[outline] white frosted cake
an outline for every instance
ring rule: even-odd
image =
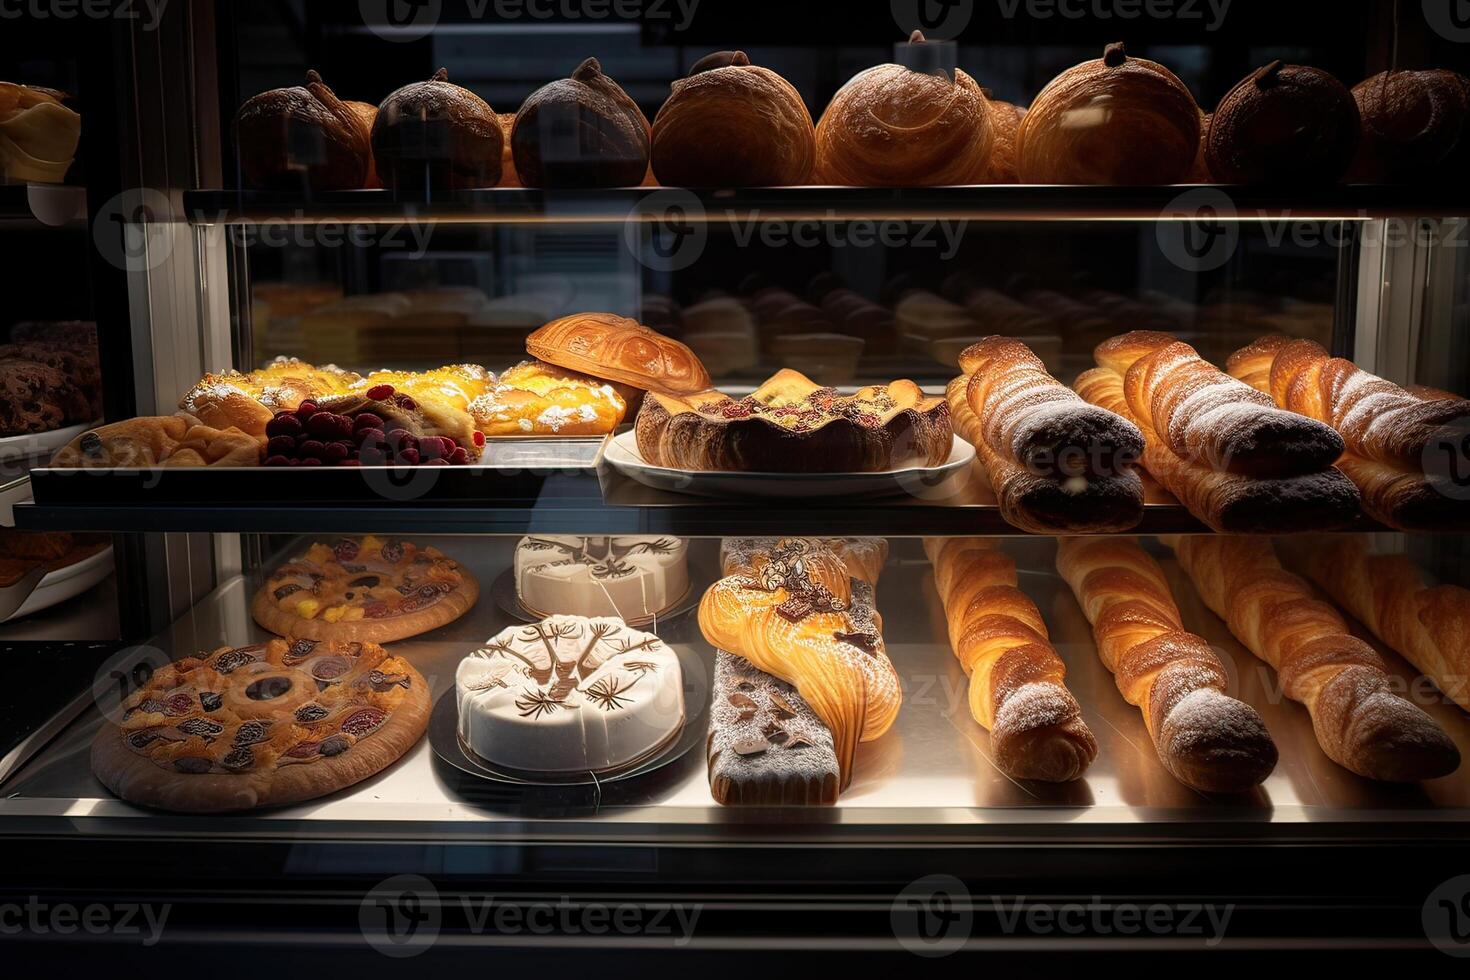
[[[683,681],[678,657],[655,636],[632,629],[616,619],[555,616],[536,624],[507,628],[460,663],[456,676],[460,737],[473,752],[489,762],[518,770],[556,774],[619,769],[650,757],[679,731],[684,721]]]
[[[614,616],[633,623],[648,620],[677,602],[689,590],[686,541],[670,536],[581,537],[577,536],[534,536],[521,539],[515,552],[514,570],[518,599],[531,613],[591,616]]]

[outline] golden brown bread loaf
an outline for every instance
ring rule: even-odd
[[[531,93],[517,113],[510,134],[512,156],[520,183],[526,187],[577,188],[639,186],[643,181],[649,164],[650,126],[639,107],[614,80],[603,73],[596,58],[588,58],[567,78],[552,82]]]
[[[1351,90],[1361,116],[1362,136],[1349,178],[1355,182],[1380,183],[1463,176],[1455,171],[1470,141],[1470,79],[1449,70],[1386,71],[1361,82]]]
[[[1124,392],[1123,376],[1106,367],[1084,372],[1074,383],[1075,390],[1085,399],[1132,421],[1144,435],[1143,468],[1198,519],[1217,531],[1239,533],[1281,533],[1339,528],[1358,517],[1360,496],[1350,479],[1333,466],[1316,473],[1274,479],[1249,477],[1213,469],[1174,454],[1152,428],[1132,413]]]
[[[1326,592],[1328,596],[1435,683],[1439,689],[1466,710],[1470,710],[1470,590],[1454,585],[1425,586],[1420,568],[1405,554],[1370,555],[1366,541],[1359,535],[1323,536],[1300,539],[1283,539],[1277,545],[1289,566],[1305,575]]]
[[[769,549],[755,548],[727,551],[727,575],[709,588],[700,604],[698,618],[703,637],[714,646],[744,658],[757,668],[793,685],[831,732],[840,768],[839,789],[844,789],[851,783],[857,743],[879,738],[893,725],[903,696],[896,673],[886,654],[871,584],[854,576],[841,557],[828,546],[813,539],[782,539]]]
[[[1228,695],[1225,666],[1205,639],[1185,630],[1167,581],[1158,563],[1132,538],[1071,538],[1059,539],[1056,565],[1093,627],[1098,653],[1126,700],[1140,709],[1162,765],[1182,783],[1206,792],[1241,792],[1259,784],[1272,772],[1279,754],[1256,709]]]
[[[744,51],[724,51],[709,55],[694,64],[688,76],[672,83],[670,96],[656,115],[652,127],[652,170],[664,186],[733,187],[798,185],[809,182],[815,161],[815,134],[811,116],[798,91],[775,71],[752,64]]]
[[[1306,582],[1282,568],[1267,537],[1204,535],[1166,539],[1203,599],[1243,645],[1277,672],[1283,694],[1307,707],[1319,745],[1333,761],[1364,777],[1389,781],[1411,781],[1436,778],[1454,771],[1460,763],[1459,751],[1440,726],[1421,709],[1396,693],[1381,657],[1368,644],[1352,635],[1342,617],[1331,605],[1316,598]]]
[[[550,322],[533,332],[526,340],[527,351],[537,359],[589,375],[621,382],[641,390],[688,394],[706,391],[711,387],[710,375],[688,346],[652,330],[632,319],[607,313],[579,313]]]
[[[410,84],[393,92],[381,103],[371,136],[373,157],[381,182],[389,189],[411,192],[440,191],[492,187],[500,181],[505,136],[496,113],[484,100],[471,91],[449,82],[447,70],[441,68],[428,81]]]
[[[1081,777],[1096,756],[1098,747],[1074,697],[1065,686],[1066,666],[1051,645],[1039,609],[1019,588],[1014,561],[982,538],[926,539],[926,549],[933,563],[935,580],[948,622],[952,648],[969,678],[968,702],[973,718],[990,732],[997,767],[1010,778],[1064,783]]]
[[[1214,112],[1204,142],[1209,172],[1216,182],[1236,184],[1283,183],[1335,183],[1344,175],[1353,159],[1360,133],[1359,113],[1351,92],[1329,73],[1312,67],[1289,65],[1278,59],[1252,73],[1228,92]]]
[[[1021,124],[1018,143],[1018,169],[1020,181],[1027,184],[1174,184],[1188,179],[1200,145],[1200,110],[1188,88],[1167,68],[1150,60],[1128,57],[1122,43],[1109,44],[1103,58],[1079,64],[1058,76],[1036,97]]]
[[[307,85],[270,90],[248,99],[236,113],[234,128],[242,181],[247,188],[324,191],[368,187],[373,168],[371,129],[363,125],[364,117],[337,97],[315,70],[307,72]]]
[[[986,181],[995,137],[989,103],[972,77],[957,69],[953,76],[930,74],[889,62],[858,73],[837,91],[816,127],[817,182],[826,184],[889,187],[977,184]],[[910,43],[924,43],[923,35],[916,31]]]

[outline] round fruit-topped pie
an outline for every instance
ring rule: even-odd
[[[477,581],[460,564],[431,547],[420,547],[410,542],[370,535],[312,544],[305,553],[276,569],[256,594],[251,611],[259,625],[279,635],[323,639],[389,642],[427,632],[457,619],[475,604],[479,589]]]
[[[736,399],[714,389],[685,397],[650,391],[635,424],[639,451],[645,461],[655,466],[695,470],[803,473],[830,472],[876,472],[912,466],[937,466],[949,458],[954,440],[946,400],[927,396],[911,380],[861,388],[849,396],[819,385],[794,370],[783,369],[748,396]]]
[[[185,658],[159,669],[121,705],[121,718],[107,720],[92,746],[92,770],[113,793],[132,803],[191,812],[219,812],[295,802],[319,797],[360,781],[390,766],[414,745],[426,730],[431,702],[424,678],[409,664],[373,643],[275,639],[269,642]]]

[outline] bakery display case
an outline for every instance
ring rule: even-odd
[[[808,962],[839,947],[907,964],[967,952],[1463,955],[1469,875],[1470,377],[1463,167],[1470,144],[1470,67],[1457,23],[1425,5],[1365,0],[1322,11],[1251,4],[1123,19],[1030,6],[882,4],[772,11],[716,0],[686,6],[189,2],[78,25],[73,51],[36,15],[12,87],[0,86],[0,159],[26,162],[0,193],[0,237],[16,236],[12,344],[0,349],[0,420],[40,437],[13,508],[30,577],[79,548],[114,559],[117,573],[79,601],[109,629],[66,636],[68,655],[19,644],[26,680],[0,764],[1,895],[169,909],[155,955],[314,965],[327,949],[473,965],[490,950],[531,964],[638,962],[672,948],[697,968],[728,972],[732,948]],[[104,929],[64,953],[98,962],[132,951],[128,932]],[[46,174],[80,104],[79,163]],[[29,929],[22,955],[59,956],[53,933]],[[628,925],[589,929],[588,913],[613,908]]]

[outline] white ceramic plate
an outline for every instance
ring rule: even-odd
[[[84,560],[50,571],[33,590],[28,598],[5,623],[38,612],[84,593],[103,580],[112,573],[114,565],[113,550],[110,546]]]
[[[85,423],[43,433],[29,434],[0,438],[0,461],[21,459],[44,456],[48,457],[75,438],[94,426]]]
[[[758,472],[696,471],[652,466],[644,461],[638,451],[635,432],[629,431],[617,436],[608,445],[603,458],[616,471],[641,484],[656,489],[708,497],[749,497],[794,499],[823,498],[827,499],[909,495],[931,499],[944,496],[944,484],[968,471],[975,457],[975,449],[956,435],[949,460],[937,467],[922,467],[880,472],[800,474]]]
[[[0,473],[0,528],[13,528],[15,524],[14,505],[31,501],[32,491],[28,476],[20,476],[6,483]]]

